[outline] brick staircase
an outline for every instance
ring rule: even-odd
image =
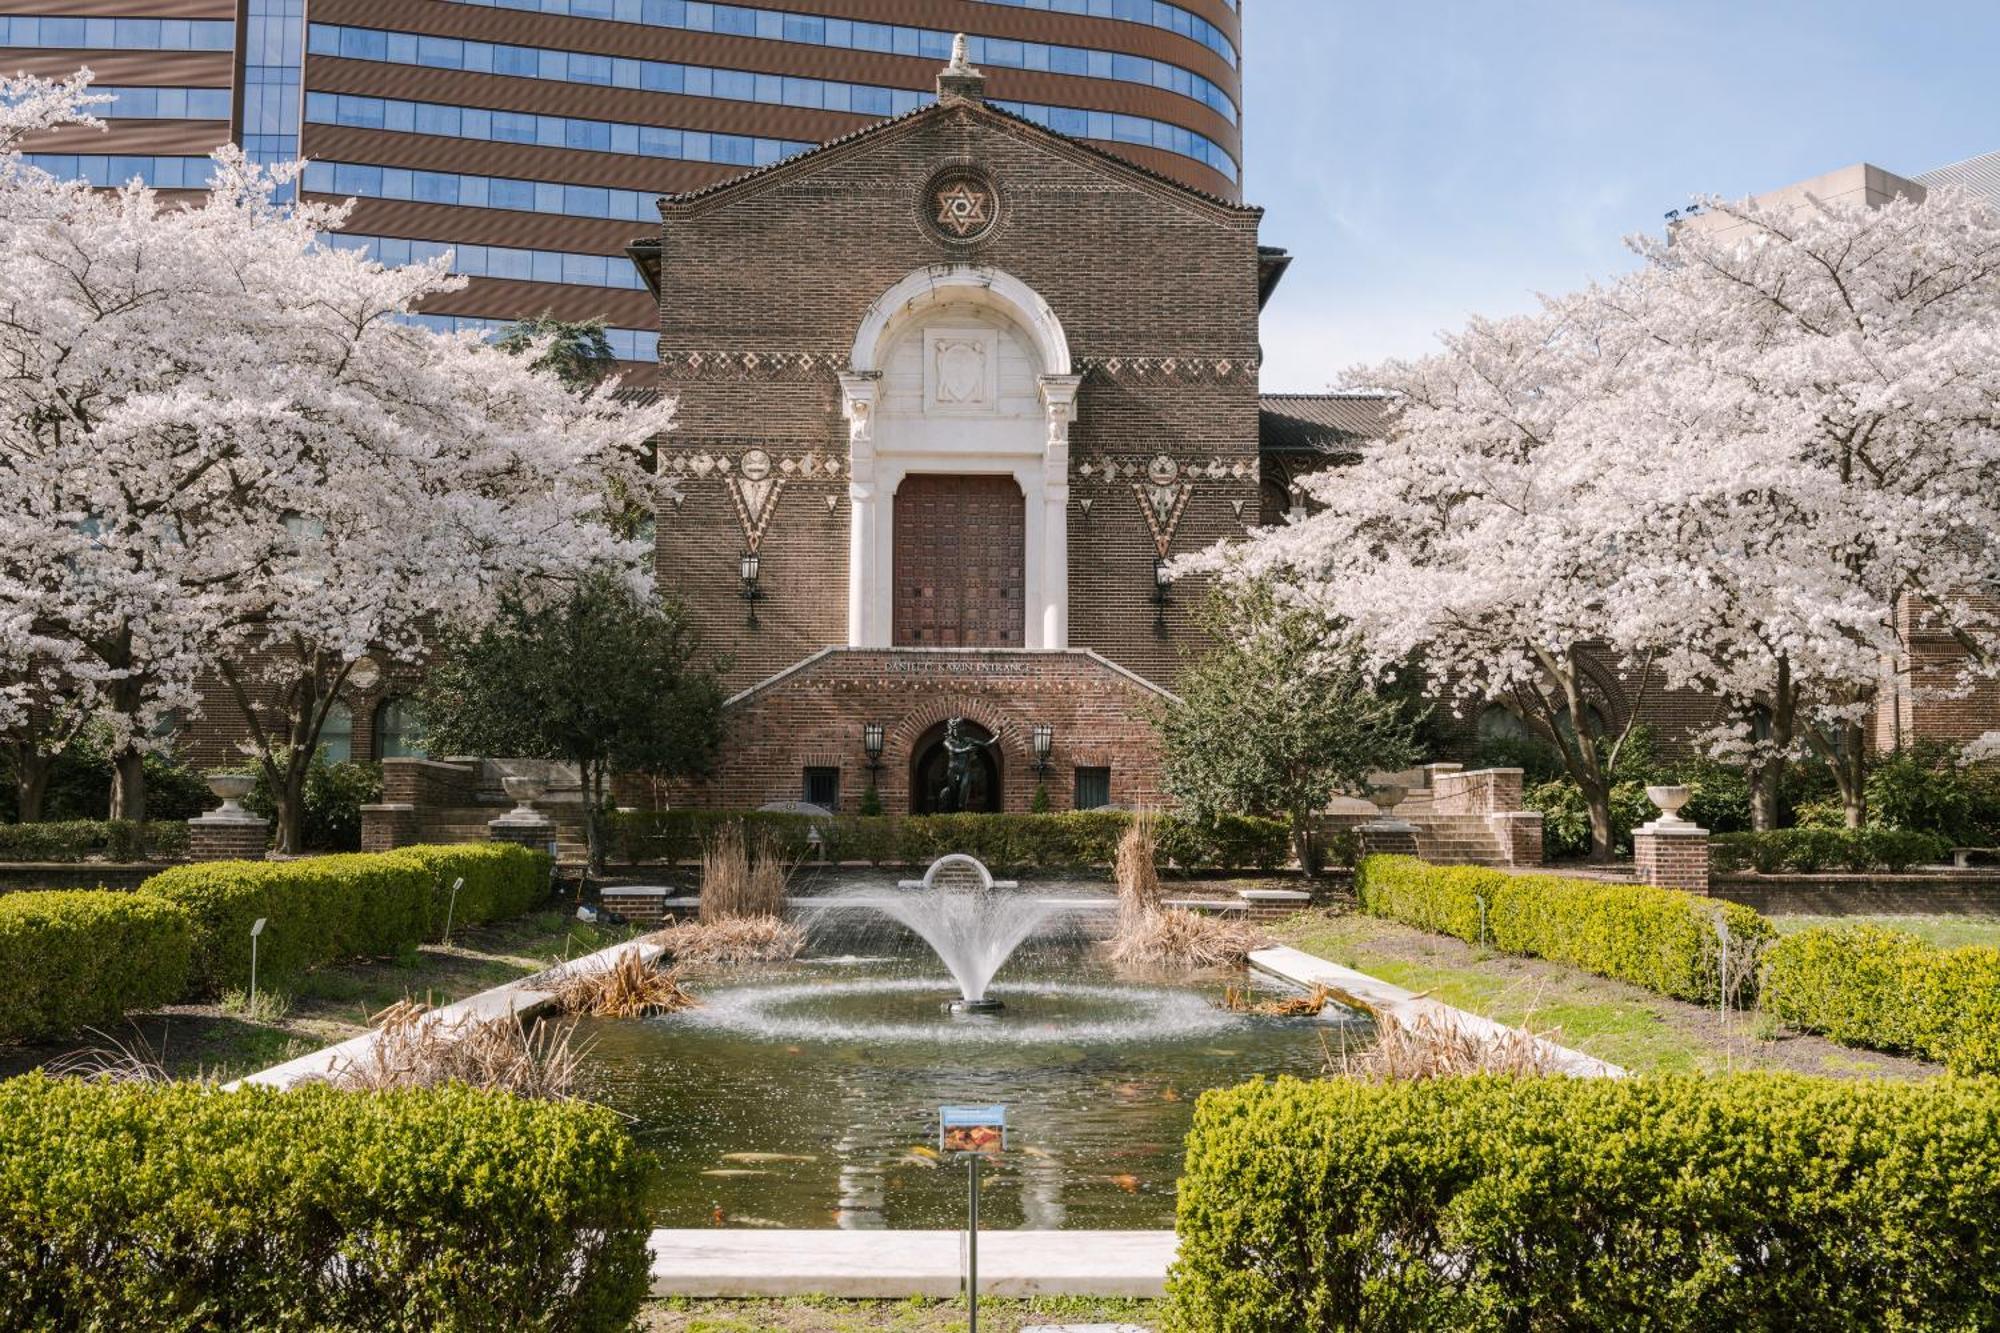
[[[418,819],[418,838],[422,843],[457,844],[489,841],[488,822],[506,813],[508,806],[479,805],[423,810]],[[558,861],[579,862],[585,858],[586,850],[584,820],[581,808],[575,805],[550,803],[536,808],[555,825]]]
[[[1419,855],[1427,862],[1442,865],[1506,865],[1510,861],[1508,848],[1484,815],[1434,814],[1426,810],[1413,810],[1406,801],[1396,812],[1416,826]]]

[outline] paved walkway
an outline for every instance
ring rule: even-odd
[[[963,1232],[942,1230],[892,1231],[691,1229],[654,1231],[651,1236],[653,1295],[698,1297],[777,1297],[812,1294],[851,1298],[955,1297],[963,1291]],[[1109,1298],[1160,1298],[1177,1241],[1172,1231],[982,1231],[979,1241],[979,1290],[1000,1298],[1057,1295]]]

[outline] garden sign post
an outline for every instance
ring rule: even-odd
[[[255,1007],[258,940],[266,925],[268,918],[260,917],[253,924],[250,930],[251,953],[248,998],[246,1005],[246,1014],[254,1019]]]
[[[979,1225],[980,1165],[983,1158],[999,1156],[1005,1149],[1005,1107],[1001,1105],[940,1106],[940,1151],[961,1157],[968,1163],[968,1210],[966,1284],[969,1317],[967,1333],[977,1333],[978,1318],[977,1240]]]

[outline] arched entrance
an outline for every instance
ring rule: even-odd
[[[976,722],[964,718],[959,737],[975,746],[969,753],[971,776],[970,797],[961,808],[953,789],[949,749],[945,745],[949,722],[941,722],[924,731],[912,748],[910,782],[911,814],[924,814],[957,812],[998,813],[1002,810],[1002,756],[991,732]]]
[[[1012,479],[1020,505],[1019,572],[1006,580],[1017,588],[1004,630],[1010,645],[1054,650],[1068,647],[1069,430],[1080,385],[1060,323],[1045,302],[1024,283],[999,269],[943,264],[912,273],[870,307],[859,327],[841,383],[849,434],[849,646],[873,648],[904,644],[904,610],[895,605],[897,497],[906,477]]]

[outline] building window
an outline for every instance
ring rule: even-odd
[[[395,697],[382,703],[376,712],[376,755],[377,759],[400,758],[423,758],[427,756],[420,717],[413,701]]]
[[[1087,810],[1105,807],[1111,803],[1110,790],[1111,769],[1107,767],[1079,767],[1075,769],[1074,786],[1074,809]]]
[[[840,770],[836,767],[821,767],[815,766],[804,769],[803,798],[806,803],[818,806],[829,811],[837,811],[838,807],[840,780]]]
[[[331,705],[322,724],[319,737],[319,754],[330,764],[349,762],[352,758],[353,717],[350,708],[343,702],[336,702]]]

